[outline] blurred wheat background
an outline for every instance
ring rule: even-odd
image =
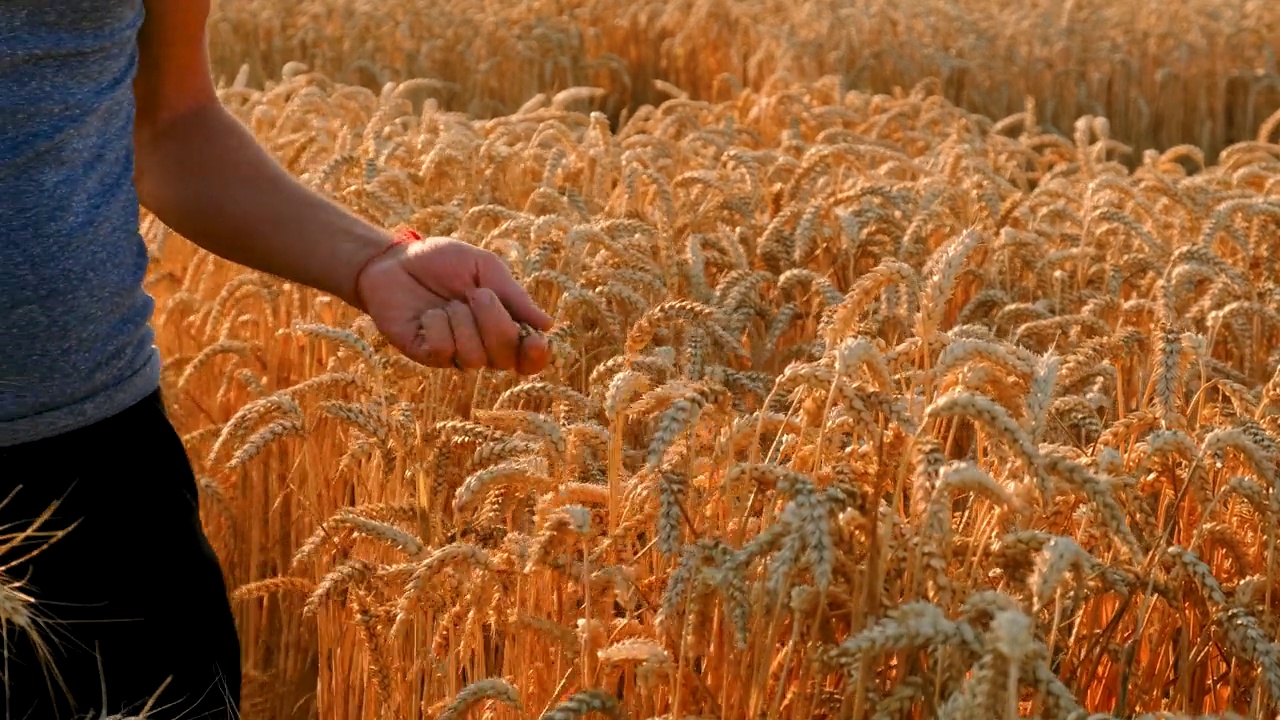
[[[212,258],[144,216],[167,397],[201,479],[206,526],[226,566],[244,642],[247,718],[725,718],[1273,717],[1280,701],[1277,540],[1280,523],[1280,236],[1280,5],[1258,1],[1099,2],[676,0],[668,3],[298,0],[221,0],[210,22],[211,54],[223,101],[293,173],[376,223],[459,237],[498,252],[556,318],[553,367],[534,378],[420,369],[388,348],[365,319],[326,297]]]
[[[934,79],[933,92],[966,110],[997,119],[1022,111],[1027,97],[1035,98],[1044,127],[1068,134],[1079,115],[1106,115],[1117,138],[1139,152],[1187,143],[1199,146],[1211,161],[1227,144],[1254,139],[1260,123],[1280,106],[1280,73],[1277,68],[1280,8],[1264,0],[1141,0],[1125,3],[1085,0],[1000,3],[989,0],[672,0],[668,2],[609,3],[598,0],[488,0],[371,2],[367,0],[221,0],[210,25],[214,71],[231,80],[247,62],[251,84],[277,78],[287,62],[300,62],[338,82],[371,87],[418,77],[441,81],[432,94],[444,108],[484,119],[513,112],[535,94],[590,84],[608,92],[594,107],[615,121],[623,110],[666,98],[650,81],[664,79],[701,100],[728,100],[740,85],[758,89],[779,76],[801,83],[836,74],[845,88],[881,94]]]

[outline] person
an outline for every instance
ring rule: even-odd
[[[150,720],[237,717],[240,709],[240,646],[219,562],[201,529],[193,470],[159,395],[160,362],[149,321],[155,305],[142,286],[149,258],[139,228],[141,205],[176,232],[220,257],[333,295],[368,315],[393,346],[427,367],[539,372],[547,363],[549,318],[494,254],[446,236],[404,243],[295,181],[219,103],[209,69],[205,32],[210,0],[6,0],[0,7],[0,500],[0,573],[4,717],[49,719],[147,714]]]

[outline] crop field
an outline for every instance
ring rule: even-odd
[[[689,0],[625,3],[596,0],[221,0],[210,23],[210,49],[222,99],[291,172],[377,224],[457,237],[497,252],[554,317],[552,366],[536,376],[423,369],[393,351],[365,318],[328,297],[213,258],[143,214],[167,400],[200,477],[204,521],[227,572],[245,649],[245,718],[271,720],[668,718],[674,720],[1005,718],[1274,717],[1280,703],[1280,2],[1247,1]]]

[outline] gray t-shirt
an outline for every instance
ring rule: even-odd
[[[137,67],[137,34],[143,20],[143,0],[1,0],[0,5],[0,447],[50,437],[109,417],[147,396],[159,386],[159,359],[149,323],[154,303],[142,288],[148,257],[139,230],[139,206],[133,179],[133,80]]]

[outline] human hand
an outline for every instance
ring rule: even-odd
[[[410,241],[394,245],[373,258],[355,275],[355,295],[360,305],[391,344],[413,360],[430,367],[467,369],[489,368],[533,374],[542,370],[551,358],[547,339],[539,332],[522,332],[522,323],[537,331],[549,331],[553,319],[538,307],[495,254],[455,239],[444,237],[421,238],[414,233]]]

